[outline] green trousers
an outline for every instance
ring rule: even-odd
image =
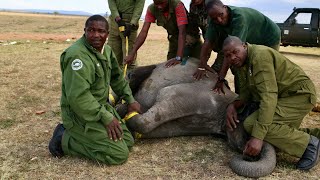
[[[63,136],[62,142],[62,146],[63,152],[67,155],[84,157],[87,158],[110,165],[115,165],[124,163],[127,159],[129,154],[129,149],[134,145],[134,140],[130,132],[122,121],[121,126],[124,132],[123,139],[116,142],[112,140],[108,137],[107,130],[101,122],[91,122],[85,124],[85,126],[78,125],[74,123],[72,127],[66,129]]]
[[[117,24],[112,17],[108,21],[110,26],[109,29],[108,44],[112,49],[115,54],[116,57],[119,65],[122,69],[124,67],[123,60],[126,55],[126,37],[124,37],[123,33],[119,31],[119,28]],[[137,30],[132,30],[130,35],[128,39],[128,54],[132,49],[134,44],[137,37]],[[137,65],[136,59],[132,64],[128,66],[128,69],[134,69]]]
[[[298,157],[302,156],[308,144],[310,139],[310,135],[306,132],[299,130],[299,126],[300,126],[303,119],[310,111],[313,107],[316,101],[315,90],[314,86],[311,81],[307,81],[310,83],[302,83],[300,90],[293,94],[290,93],[291,95],[287,97],[279,98],[277,103],[276,110],[274,115],[272,124],[269,126],[268,131],[264,139],[266,141],[283,151],[291,155]],[[258,120],[259,114],[259,109],[246,118],[244,122],[244,127],[247,132],[251,134],[254,124]],[[314,133],[315,132],[320,133],[320,131],[315,129]]]
[[[199,40],[195,42],[192,45],[186,46],[185,45],[183,57],[193,57],[199,59],[200,57],[201,48],[202,44],[201,40],[199,38]],[[169,43],[168,53],[167,56],[167,60],[177,57],[176,56],[178,48],[178,37],[169,35],[167,39],[168,39]]]

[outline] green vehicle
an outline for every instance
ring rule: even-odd
[[[320,9],[318,8],[294,8],[292,13],[287,19],[284,23],[277,23],[281,30],[281,42],[283,46],[291,45],[296,46],[313,46],[320,47]]]

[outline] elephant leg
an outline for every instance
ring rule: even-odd
[[[172,86],[161,89],[158,96],[155,104],[143,114],[137,115],[131,118],[128,122],[128,126],[132,129],[139,133],[144,134],[148,133],[156,128],[160,125],[166,122],[193,115],[203,115],[206,117],[213,117],[213,113],[218,109],[217,106],[218,103],[211,103],[216,100],[209,97],[211,96],[208,94],[213,92],[209,91],[198,92],[197,97],[194,96],[194,89],[200,87],[189,87],[192,86],[198,86],[194,83],[187,84],[181,84],[176,86]]]
[[[129,105],[125,104],[117,104],[115,107],[115,108],[117,112],[121,118],[124,118],[128,111],[128,107],[127,106]]]
[[[244,120],[251,114],[257,110],[258,110],[259,106],[259,103],[257,102],[250,102],[248,103],[247,103],[241,113],[238,113],[238,118],[240,122],[237,127],[232,131],[227,130],[228,144],[234,149],[242,153],[242,152],[247,141],[249,136],[247,132],[245,130],[243,124]]]
[[[196,115],[197,116],[190,116],[166,122],[162,124],[153,130],[148,133],[144,134],[142,134],[141,138],[163,138],[167,137],[184,136],[192,136],[203,135],[218,134],[222,136],[226,136],[225,135],[221,130],[221,126],[218,121],[217,121]]]
[[[129,85],[131,89],[133,94],[134,94],[139,90],[140,86],[144,80],[148,78],[156,67],[156,65],[151,65],[149,66],[144,66],[136,68],[132,70],[128,73]]]
[[[244,147],[248,139],[248,135],[243,126],[243,124],[242,122],[237,125],[237,128],[233,129],[233,131],[227,130],[226,131],[228,141],[228,145],[232,148],[241,153],[244,149]]]

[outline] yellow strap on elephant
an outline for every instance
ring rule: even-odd
[[[125,64],[124,69],[123,73],[124,71],[124,78],[126,76],[127,66],[127,64]]]
[[[137,112],[135,111],[132,112],[126,115],[123,119],[124,121],[128,121],[130,119],[134,116],[140,113]]]
[[[142,134],[136,132],[135,135],[135,139],[139,139],[142,138]]]
[[[111,101],[111,105],[114,106],[115,106],[116,103],[115,100],[114,96],[110,93],[109,94],[109,100]]]
[[[124,78],[126,77],[127,67],[129,65],[125,64],[123,73],[125,74],[123,74]],[[126,35],[126,57],[128,54],[128,38]],[[122,99],[122,104],[126,103],[124,102],[126,101]]]
[[[128,38],[126,35],[126,56],[128,56]],[[127,66],[129,65],[125,64],[124,69],[124,78],[126,76],[127,68]]]

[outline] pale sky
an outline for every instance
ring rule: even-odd
[[[92,1],[84,0],[0,0],[0,9],[8,8],[9,9],[36,9],[59,10],[83,11],[94,14],[110,12],[108,5],[107,0],[90,0]],[[273,20],[279,22],[283,21],[291,14],[293,7],[315,7],[320,8],[320,0],[279,0],[275,1],[269,0],[221,0],[226,4],[235,6],[250,7],[258,10]],[[146,7],[154,1],[151,0],[146,0],[143,16],[145,13]],[[188,8],[191,0],[182,0],[187,8]]]

